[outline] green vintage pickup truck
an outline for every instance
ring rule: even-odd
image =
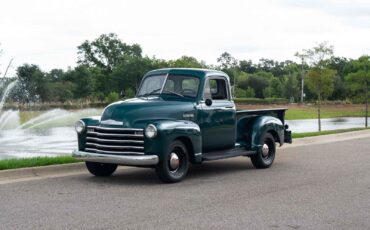
[[[267,168],[271,166],[274,160],[276,152],[276,144],[292,143],[291,133],[284,121],[285,109],[244,110],[237,112],[231,94],[229,78],[225,73],[213,70],[197,69],[170,68],[151,71],[144,76],[135,98],[119,101],[106,107],[101,117],[84,118],[76,122],[75,128],[78,134],[78,149],[73,152],[74,157],[86,162],[86,166],[90,173],[97,176],[109,176],[115,171],[118,165],[122,165],[146,167],[154,167],[157,174],[163,182],[179,182],[186,176],[190,163],[197,164],[208,161],[240,156],[249,156],[255,168]]]

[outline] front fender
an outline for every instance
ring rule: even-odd
[[[284,141],[284,126],[281,120],[277,118],[270,116],[258,116],[254,121],[251,127],[251,136],[250,134],[251,141],[251,149],[257,151],[255,150],[259,150],[262,146],[262,141],[263,135],[267,132],[271,132],[277,139],[277,140],[280,144],[281,145]]]
[[[100,116],[95,116],[93,117],[89,117],[80,119],[85,123],[86,126],[98,126],[100,122]],[[78,140],[78,149],[81,150],[85,149],[86,139],[86,134],[87,130],[85,129],[81,134],[77,134]]]
[[[188,148],[190,160],[194,163],[198,163],[201,162],[201,136],[200,127],[195,123],[190,121],[180,120],[161,120],[152,122],[157,128],[158,132],[156,138],[150,139],[145,137],[145,142],[144,146],[146,154],[153,154],[158,155],[159,159],[162,160],[164,155],[168,150],[168,147],[172,141],[178,139],[182,140],[187,147]]]

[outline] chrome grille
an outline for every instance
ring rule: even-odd
[[[144,154],[144,140],[143,129],[119,128],[113,128],[94,126],[87,126],[87,135],[86,140],[85,151],[89,152],[107,154],[132,155],[140,155]]]

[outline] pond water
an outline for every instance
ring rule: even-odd
[[[60,109],[54,109],[49,111],[39,112],[22,112],[9,110],[0,113],[0,159],[19,157],[48,156],[63,155],[70,154],[77,145],[77,137],[73,127],[74,123],[79,119],[86,116],[95,116],[101,114],[102,109],[89,109],[69,111]],[[364,118],[346,117],[348,118],[322,119],[322,130],[330,130],[359,127],[364,127]],[[292,131],[297,133],[317,131],[317,119],[310,119],[308,120],[293,120],[287,121]]]

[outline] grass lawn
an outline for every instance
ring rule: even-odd
[[[309,119],[317,119],[317,110],[316,106],[312,105],[299,105],[295,104],[291,105],[290,104],[286,105],[253,105],[237,104],[236,107],[241,110],[244,109],[256,109],[279,108],[288,108],[288,111],[286,113],[286,120]],[[365,105],[355,105],[349,104],[347,105],[322,105],[321,112],[321,117],[324,118],[349,117],[365,117]]]
[[[10,159],[0,160],[0,170],[13,169],[30,167],[43,166],[58,164],[63,164],[80,162],[71,156],[58,156],[56,157],[38,157],[30,158]]]

